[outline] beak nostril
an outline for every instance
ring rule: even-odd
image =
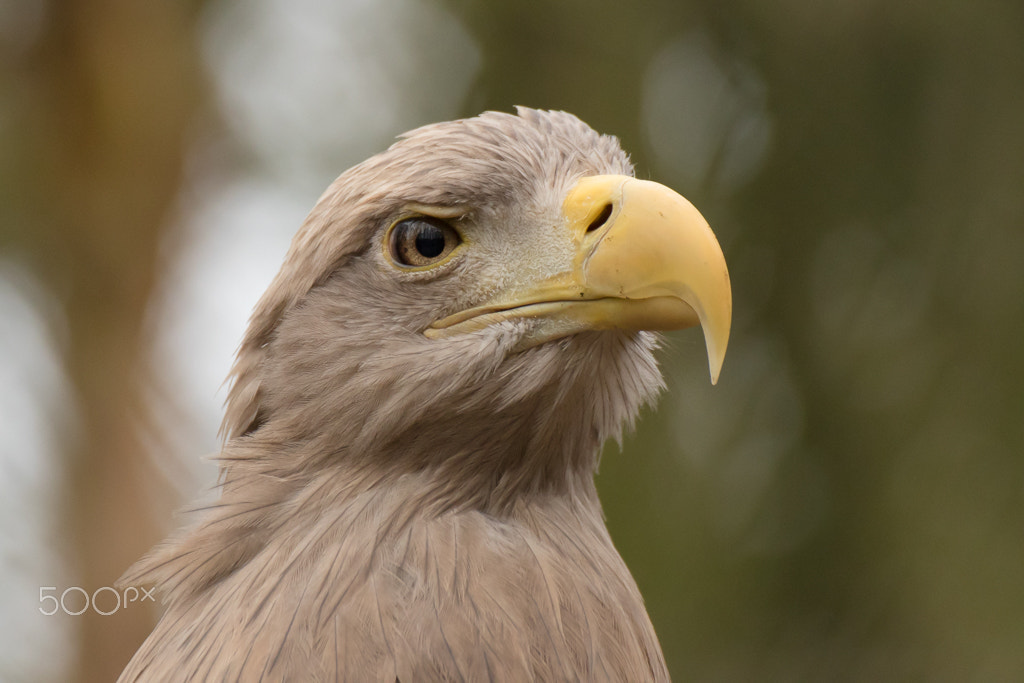
[[[589,233],[594,231],[602,227],[607,222],[611,215],[613,210],[613,207],[611,203],[607,203],[600,212],[589,225],[586,232]]]

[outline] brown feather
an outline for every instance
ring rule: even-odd
[[[156,583],[167,612],[119,680],[336,680],[373,681],[668,680],[664,660],[635,583],[608,536],[593,480],[601,443],[618,435],[663,386],[653,355],[657,339],[649,333],[596,332],[580,334],[513,354],[524,320],[445,340],[429,340],[420,333],[430,322],[480,300],[502,282],[501,263],[416,283],[397,282],[379,265],[381,232],[408,203],[455,207],[477,225],[509,235],[555,218],[565,191],[583,174],[632,172],[626,156],[612,137],[600,136],[572,115],[520,109],[518,116],[494,113],[414,130],[388,150],[344,173],[324,194],[294,239],[281,271],[256,308],[235,364],[224,424],[221,498],[193,525],[158,547],[122,577],[125,584]]]

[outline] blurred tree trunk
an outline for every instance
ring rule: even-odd
[[[143,319],[158,268],[160,238],[181,182],[186,132],[195,115],[202,91],[194,30],[195,4],[162,0],[68,0],[53,3],[27,85],[39,99],[32,135],[41,162],[40,175],[32,181],[26,247],[34,253],[43,277],[63,301],[67,325],[66,365],[78,402],[80,429],[66,451],[69,462],[64,511],[74,583],[90,592],[113,584],[124,570],[158,540],[161,532],[152,515],[154,486],[159,485],[147,463],[139,428],[145,415]],[[136,603],[105,617],[91,609],[75,619],[80,649],[75,673],[79,681],[113,681],[153,625],[155,609]],[[114,598],[108,591],[99,605],[104,612],[114,609]]]

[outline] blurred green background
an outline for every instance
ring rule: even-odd
[[[609,526],[644,595],[675,679],[703,681],[1024,681],[1024,3],[992,0],[946,2],[685,0],[490,3],[482,0],[65,0],[0,2],[0,679],[7,681],[111,680],[150,626],[154,611],[136,603],[109,615],[41,615],[40,588],[105,587],[172,526],[171,511],[213,484],[214,468],[199,457],[215,453],[223,381],[250,309],[276,270],[303,216],[334,176],[418,124],[522,105],[572,111],[600,131],[620,136],[642,176],[673,186],[700,207],[722,241],[734,285],[735,322],[721,382],[711,388],[699,332],[670,334],[662,357],[669,391],[620,448],[608,446],[599,478]]]

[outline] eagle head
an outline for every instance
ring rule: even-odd
[[[441,481],[459,480],[463,493],[442,498],[452,504],[510,503],[520,491],[569,484],[575,475],[591,478],[599,444],[620,432],[663,386],[654,357],[658,331],[703,325],[713,382],[717,379],[728,339],[731,310],[729,279],[722,252],[707,223],[688,201],[661,185],[633,178],[633,167],[615,137],[599,134],[571,114],[519,108],[518,115],[490,112],[475,118],[429,125],[407,133],[388,150],[346,171],[326,190],[295,237],[283,267],[256,308],[236,361],[223,431],[246,452],[255,444],[275,444],[276,459],[261,464],[280,474],[296,474],[335,460],[396,469],[437,469]]]

